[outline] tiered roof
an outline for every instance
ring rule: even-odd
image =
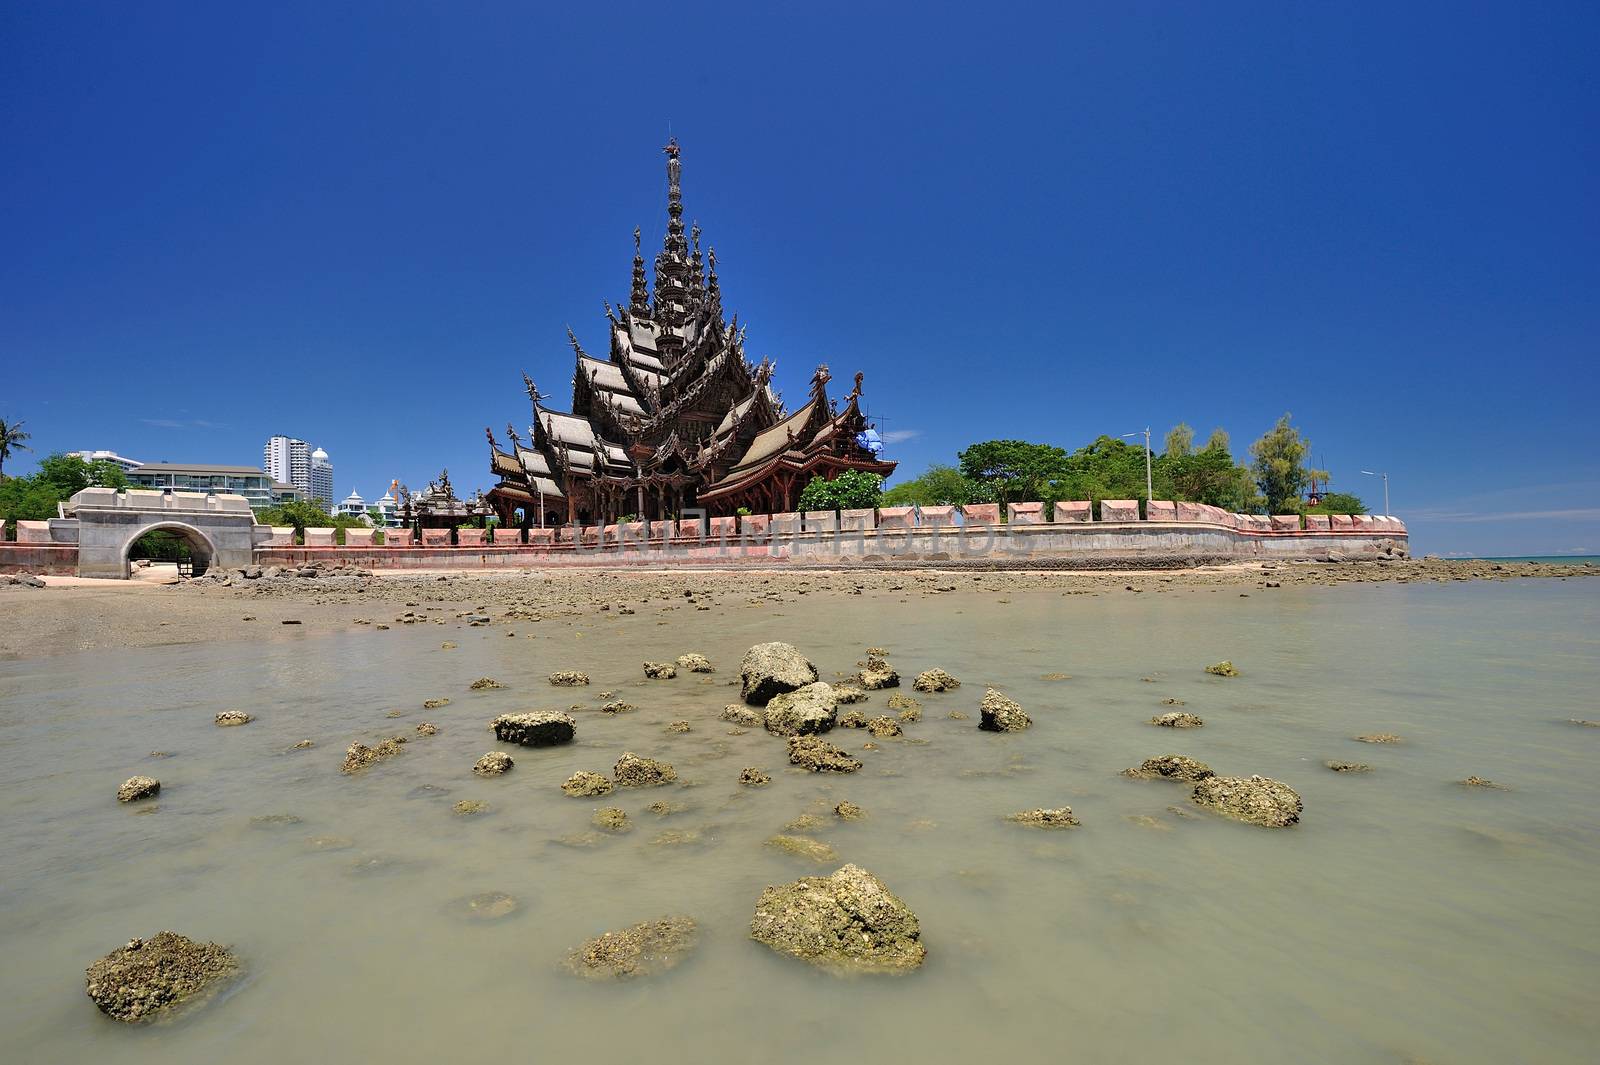
[[[667,144],[668,224],[661,251],[654,257],[653,290],[648,287],[638,228],[635,232],[632,282],[626,307],[607,306],[609,357],[590,356],[568,330],[575,358],[570,411],[555,410],[529,377],[523,376],[532,411],[526,442],[508,425],[509,449],[502,449],[490,429],[491,469],[501,481],[490,495],[518,507],[537,500],[566,507],[570,520],[676,507],[726,497],[758,480],[785,460],[797,470],[825,449],[837,465],[892,471],[854,439],[867,425],[859,410],[860,375],[842,410],[826,398],[827,368],[818,369],[807,404],[790,414],[771,384],[773,365],[768,359],[754,364],[745,357],[743,327],[725,319],[714,248],[702,259],[699,226],[684,233],[679,150],[675,141]]]

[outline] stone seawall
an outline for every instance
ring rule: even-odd
[[[256,549],[257,564],[289,565],[324,562],[382,570],[536,568],[579,566],[685,566],[754,567],[774,565],[869,566],[944,562],[1001,567],[1084,568],[1196,565],[1234,560],[1285,559],[1332,560],[1407,556],[1407,534],[1403,531],[1254,531],[1204,523],[1137,521],[837,529],[828,532],[760,533],[618,541],[578,535],[541,544],[352,546],[266,546]]]
[[[0,542],[0,573],[7,574],[28,573],[39,575],[72,576],[78,573],[78,547],[74,544],[56,544]]]

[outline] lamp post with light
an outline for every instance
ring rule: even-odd
[[[1121,439],[1143,436],[1146,455],[1147,493],[1146,498],[1147,504],[1153,497],[1152,465],[1151,448],[1151,429],[1147,426],[1144,430],[1126,434],[1121,434]]]
[[[1381,477],[1384,487],[1384,516],[1390,516],[1389,490],[1389,476],[1387,472],[1378,472],[1362,470],[1361,474],[1370,476]]]

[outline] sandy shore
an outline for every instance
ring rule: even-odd
[[[1404,562],[1327,564],[1245,563],[1185,570],[1094,572],[1066,571],[743,571],[555,570],[379,573],[369,577],[304,578],[248,581],[236,578],[233,587],[202,581],[163,584],[152,580],[121,582],[51,576],[44,590],[0,586],[0,659],[29,658],[96,649],[275,638],[293,627],[296,635],[346,631],[362,624],[395,626],[407,611],[444,624],[471,624],[466,615],[482,613],[498,622],[580,616],[609,611],[674,611],[764,607],[804,597],[884,596],[904,601],[935,596],[992,595],[1021,591],[1084,595],[1208,591],[1250,594],[1299,585],[1333,586],[1347,583],[1571,578],[1600,575],[1600,568],[1586,565],[1421,560]]]

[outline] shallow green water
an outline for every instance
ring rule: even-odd
[[[465,629],[424,626],[244,646],[184,647],[0,663],[0,926],[6,955],[0,1003],[8,1060],[158,1062],[553,1060],[920,1060],[1480,1062],[1593,1060],[1600,930],[1593,898],[1600,879],[1600,731],[1566,723],[1600,716],[1600,581],[1546,581],[1089,596],[1018,592],[999,599],[853,597],[711,613],[690,611]],[[848,777],[820,777],[785,767],[781,741],[717,721],[744,646],[775,637],[800,644],[829,677],[881,643],[904,676],[938,664],[965,680],[959,692],[922,697],[926,716]],[[748,940],[747,923],[761,886],[827,870],[760,845],[797,814],[847,798],[870,815],[815,834],[881,877],[920,915],[929,962],[911,977],[837,980]],[[251,972],[230,996],[174,1023],[133,1030],[102,1018],[82,993],[84,965],[129,938],[167,928],[236,945]],[[1186,789],[1116,775],[1147,756],[1174,751],[1291,783],[1306,801],[1302,824],[1281,832],[1180,815]],[[665,913],[689,913],[705,928],[699,953],[673,973],[625,986],[580,984],[558,966],[567,949],[597,932]],[[578,742],[568,748],[522,752],[506,778],[479,781],[468,769],[494,742],[485,722],[507,709],[599,705],[604,688],[642,707],[615,719],[580,709]],[[556,787],[574,769],[606,770],[624,749],[671,760],[691,786],[569,800]],[[356,779],[337,772],[348,742],[406,731],[424,719],[442,731]],[[1003,688],[1034,714],[1032,730],[997,737],[974,727],[984,684]],[[523,909],[498,923],[461,920],[451,900],[491,889],[517,895]],[[635,830],[586,848],[563,845],[606,802],[627,809]],[[1065,803],[1084,825],[1045,834],[999,821],[1008,811]],[[722,672],[646,682],[640,661],[705,651]],[[162,778],[156,812],[115,804],[116,785],[137,772]],[[1146,724],[1170,695],[1207,720],[1204,729],[1177,733]],[[554,668],[587,669],[595,685],[568,693],[542,680]],[[211,716],[231,706],[257,714],[256,724],[219,730]],[[735,782],[745,765],[772,771],[773,785],[755,792]],[[464,821],[449,806],[463,797],[489,800],[490,814]],[[1327,758],[1368,761],[1373,774],[1333,775]],[[1359,745],[1352,734],[1399,732],[1404,746]],[[1212,679],[1200,667],[1230,657],[1244,676]],[[1452,783],[1474,773],[1512,787],[1486,792]],[[699,832],[698,845],[653,843],[666,830]],[[689,807],[663,820],[643,808],[661,798]],[[292,813],[300,824],[260,828],[251,817]],[[315,850],[311,836],[348,837],[348,850]],[[422,783],[450,789],[446,798],[413,797]],[[694,733],[665,735],[673,718],[691,719]],[[482,674],[509,687],[469,694]],[[869,737],[837,730],[832,737],[855,749]],[[421,700],[443,694],[451,706],[423,713]]]

